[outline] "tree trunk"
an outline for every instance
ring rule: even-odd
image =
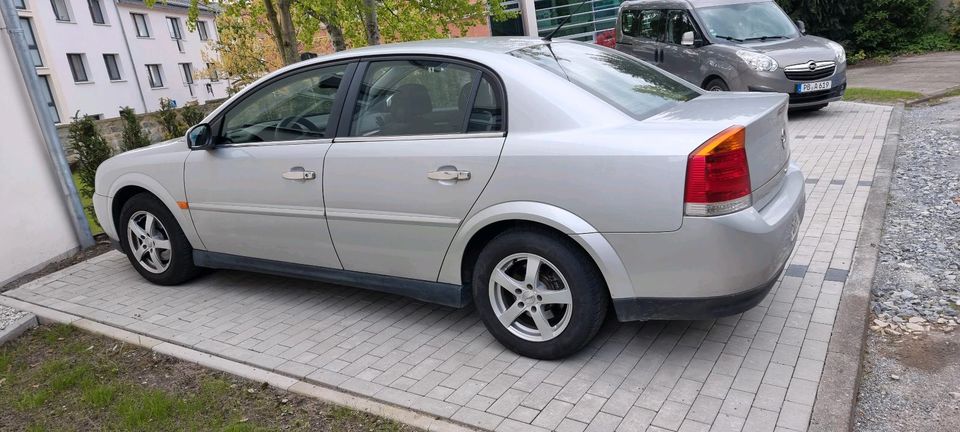
[[[338,25],[330,23],[325,22],[326,29],[328,33],[334,48],[337,52],[346,50],[347,48],[344,35],[342,29]]]
[[[364,14],[363,19],[368,45],[378,45],[381,43],[381,39],[377,15],[377,0],[363,0],[364,8]]]
[[[293,26],[292,18],[290,9],[292,0],[264,0],[267,18],[270,24],[272,35],[283,60],[286,65],[292,64],[299,61],[299,55],[296,37],[296,32]]]

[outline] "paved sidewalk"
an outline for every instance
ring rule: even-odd
[[[743,314],[714,321],[666,321],[621,324],[609,321],[595,341],[582,352],[562,361],[539,361],[518,357],[494,341],[471,309],[456,310],[378,293],[250,273],[221,271],[180,287],[153,286],[143,281],[120,253],[109,253],[22,286],[5,295],[281,373],[485,429],[497,430],[624,431],[740,431],[807,430],[840,300],[892,107],[837,102],[821,112],[793,116],[790,124],[793,152],[807,177],[807,208],[798,246],[781,281],[759,306]]]
[[[960,85],[960,51],[943,52],[897,58],[890,64],[861,67],[853,67],[847,70],[848,86],[896,90],[912,91],[927,95],[935,94]]]

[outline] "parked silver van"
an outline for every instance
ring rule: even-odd
[[[794,23],[773,0],[639,0],[623,2],[619,10],[616,28],[616,49],[634,55],[705,89],[713,91],[751,91],[788,93],[791,107],[814,110],[841,99],[846,87],[846,56],[842,46],[830,40],[806,34],[802,20]]]

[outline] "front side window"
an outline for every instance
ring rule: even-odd
[[[82,54],[67,54],[68,60],[74,81],[79,83],[82,82],[88,82],[89,80],[86,69],[84,58]]]
[[[121,76],[119,67],[118,56],[117,54],[105,54],[103,55],[105,66],[107,70],[110,81],[117,81],[121,80]]]
[[[65,22],[70,21],[70,15],[66,4],[66,0],[51,0],[52,7],[56,20]]]
[[[318,139],[331,136],[336,122],[331,120],[331,114],[348,65],[343,64],[314,69],[290,75],[269,83],[255,90],[225,113],[219,143],[232,144],[259,142],[270,142]]]
[[[133,19],[138,37],[150,37],[149,27],[148,27],[146,18],[144,14],[132,13],[131,15]]]
[[[481,81],[482,73],[478,70],[457,64],[440,60],[398,60],[372,62],[366,70],[352,116],[350,136],[386,136],[456,134],[468,131],[486,131],[497,130],[502,127],[501,100],[488,81]]]
[[[207,30],[207,26],[205,21],[197,21],[197,30],[201,41],[206,41],[210,38],[209,37]]]
[[[87,0],[92,19],[93,22],[97,24],[105,24],[104,12],[103,11],[100,0]]]
[[[19,20],[24,33],[28,48],[31,52],[31,56],[34,62],[35,67],[40,67],[44,65],[40,53],[34,30],[32,24],[31,19],[24,17],[20,17]]]
[[[750,41],[762,41],[770,39],[789,39],[798,36],[798,31],[791,20],[776,3],[766,2],[730,4],[696,9],[706,30],[712,37],[739,42]]]
[[[681,102],[687,101],[700,96],[699,92],[665,75],[635,58],[607,48],[586,44],[561,42],[534,46],[511,52],[512,55],[528,61],[564,78],[631,116],[642,120]]]
[[[696,31],[695,27],[690,19],[688,14],[684,11],[678,10],[672,10],[668,12],[667,23],[666,42],[674,44],[681,44],[683,34],[687,32],[693,32],[696,39]]]
[[[148,75],[149,83],[152,88],[162,88],[164,85],[161,69],[161,66],[158,64],[146,64]]]
[[[637,36],[636,32],[637,16],[637,11],[633,10],[624,10],[621,16],[621,31],[623,35],[628,36]]]
[[[662,40],[664,32],[664,11],[660,10],[645,10],[640,13],[637,32],[639,37],[657,41]]]

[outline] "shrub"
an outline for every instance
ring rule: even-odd
[[[180,111],[180,115],[187,127],[188,128],[200,123],[204,116],[203,112],[201,111],[197,102],[188,102]]]
[[[794,19],[803,20],[809,34],[825,37],[845,45],[850,45],[853,38],[852,28],[854,23],[860,15],[865,0],[777,0],[781,7]]]
[[[78,155],[78,175],[81,181],[79,191],[82,196],[88,199],[92,199],[94,192],[96,171],[100,164],[109,158],[112,152],[104,137],[98,132],[94,117],[86,115],[80,117],[78,112],[69,127],[69,133],[68,137],[71,147]],[[93,212],[92,207],[86,210]]]
[[[165,139],[172,139],[182,137],[185,133],[185,128],[177,113],[172,100],[165,98],[160,98],[160,109],[156,112],[156,116],[165,133]]]
[[[864,0],[863,13],[853,28],[857,48],[864,50],[869,53],[888,53],[901,51],[907,48],[912,42],[919,41],[921,37],[931,32],[931,28],[928,21],[933,0]]]
[[[123,121],[123,126],[121,142],[121,147],[122,151],[127,151],[147,146],[150,144],[149,138],[141,126],[133,109],[129,107],[124,107],[120,109],[120,116]]]
[[[945,9],[943,15],[944,23],[948,33],[954,42],[960,44],[960,0],[953,0],[950,6]]]

